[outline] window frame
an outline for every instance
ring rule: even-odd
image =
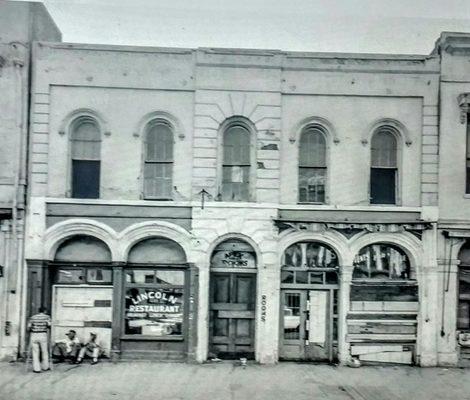
[[[168,119],[159,117],[160,118],[154,118],[146,123],[143,132],[141,159],[141,197],[143,200],[158,201],[174,201],[173,194],[175,167],[175,148],[176,144],[175,135],[175,127]],[[147,161],[147,137],[152,128],[157,125],[164,125],[169,128],[172,136],[172,148],[171,161]],[[169,197],[161,196],[150,196],[146,194],[145,177],[145,168],[147,164],[167,165],[171,165],[171,193]]]
[[[400,206],[402,201],[401,196],[402,166],[402,135],[397,129],[389,125],[382,125],[373,130],[370,139],[370,145],[368,149],[369,157],[369,166],[368,193],[369,205],[384,206]],[[396,147],[396,167],[380,166],[372,166],[372,143],[375,135],[380,133],[386,133],[395,139]],[[395,170],[394,184],[395,200],[393,203],[385,203],[373,202],[372,195],[372,169],[379,170]]]
[[[67,164],[68,168],[67,179],[68,183],[66,193],[67,197],[77,199],[79,200],[100,199],[102,194],[102,163],[103,141],[103,127],[98,118],[91,114],[87,113],[83,113],[73,118],[68,125],[68,141]],[[74,188],[73,177],[74,172],[73,161],[96,161],[99,163],[98,174],[98,197],[73,197]],[[73,137],[77,127],[81,123],[85,123],[90,122],[94,124],[98,130],[99,140],[95,141],[99,143],[99,160],[77,159],[73,158],[74,144],[74,139]]]
[[[232,117],[228,119],[220,126],[218,135],[217,158],[217,199],[221,201],[239,203],[256,201],[256,189],[257,167],[257,149],[256,145],[257,135],[257,131],[253,123],[244,117]],[[224,142],[225,134],[229,129],[237,126],[241,127],[247,131],[249,135],[250,151],[249,153],[250,161],[249,167],[248,198],[243,200],[229,200],[223,198],[223,175],[225,163],[224,150]],[[239,164],[231,164],[235,166]]]
[[[121,332],[120,339],[128,341],[186,341],[190,322],[189,315],[191,314],[190,305],[190,271],[188,263],[176,264],[151,264],[127,263],[124,267],[122,272],[123,276],[122,280],[121,299],[121,309],[120,322]],[[181,334],[177,335],[167,335],[157,336],[138,334],[130,334],[126,333],[126,298],[127,290],[132,288],[145,289],[157,288],[155,289],[181,289],[183,294],[183,305]],[[130,283],[126,281],[126,273],[130,270],[142,270],[153,271],[155,276],[156,271],[161,270],[171,270],[184,272],[184,281],[182,285],[172,285],[153,283]]]
[[[313,204],[324,205],[329,203],[329,195],[330,169],[328,168],[329,162],[330,145],[329,141],[330,137],[329,132],[322,124],[316,123],[312,123],[304,126],[301,130],[298,137],[297,156],[297,204]],[[325,171],[324,177],[325,181],[324,186],[324,199],[322,202],[316,201],[300,201],[300,172],[301,168],[312,169],[321,169]],[[324,166],[305,166],[301,165],[300,149],[303,135],[313,129],[317,130],[323,137],[325,143],[324,154]]]
[[[466,112],[466,127],[465,132],[466,144],[465,167],[465,186],[464,190],[465,190],[464,194],[466,197],[470,197],[470,112]]]

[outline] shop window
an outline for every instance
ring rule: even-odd
[[[399,247],[387,244],[380,243],[376,243],[363,248],[355,258],[354,263],[353,277],[350,296],[352,301],[383,302],[418,302],[418,289],[415,272],[411,265],[409,258]]]
[[[304,203],[325,203],[325,192],[327,171],[326,156],[326,144],[325,133],[322,127],[316,126],[310,126],[305,129],[300,136],[299,153],[299,202]]]
[[[282,264],[284,267],[299,268],[336,268],[338,265],[338,259],[336,253],[329,247],[317,242],[299,242],[301,243],[296,243],[287,248],[285,252],[284,252]]]
[[[167,122],[158,120],[151,123],[147,128],[145,135],[145,147],[144,151],[145,155],[144,164],[144,199],[155,199],[168,200],[172,199],[172,193],[173,165],[174,161],[173,157],[174,137],[172,128]]]
[[[338,276],[338,258],[333,249],[323,244],[316,242],[299,242],[288,247],[285,251],[282,258],[281,281],[282,284],[303,284],[312,285],[337,284]]]
[[[395,134],[391,132],[388,128],[384,127],[379,129],[372,137],[371,146],[371,160],[370,183],[370,200],[371,204],[396,204],[396,197],[398,173],[397,160],[397,142]]]
[[[81,117],[72,123],[71,128],[71,196],[74,198],[99,198],[100,194],[100,178],[101,156],[101,136],[99,127],[96,121],[90,117]]]
[[[250,201],[250,188],[251,172],[253,161],[251,145],[251,133],[247,127],[243,124],[231,124],[223,131],[223,138],[222,185],[221,196],[223,201]]]
[[[78,268],[74,267],[68,267],[58,267],[56,270],[54,282],[58,284],[98,284],[105,285],[112,284],[112,272],[111,268],[86,266]]]
[[[470,113],[467,113],[467,117],[466,120],[467,124],[466,129],[466,194],[470,194]]]
[[[458,277],[458,305],[457,328],[460,330],[470,331],[470,242],[467,242],[462,248],[459,254],[459,261],[460,261]]]
[[[410,265],[410,262],[406,254],[399,248],[388,244],[376,243],[363,248],[355,258],[354,265],[353,279],[360,280],[360,279],[373,280],[415,280],[415,274]]]
[[[126,335],[143,336],[157,338],[182,336],[183,332],[185,299],[184,278],[185,272],[181,270],[169,269],[128,269],[125,273],[126,277],[125,284],[125,299],[124,322]]]

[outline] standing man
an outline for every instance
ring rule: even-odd
[[[32,352],[33,371],[40,374],[41,370],[45,371],[50,369],[49,364],[48,339],[48,331],[51,326],[51,317],[45,313],[45,309],[41,307],[38,314],[33,315],[28,322],[28,329],[30,333],[30,348]]]

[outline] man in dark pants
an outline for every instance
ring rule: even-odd
[[[33,371],[40,374],[41,370],[45,371],[50,369],[49,363],[48,338],[48,332],[51,326],[51,317],[45,313],[45,309],[41,307],[38,314],[33,315],[28,322],[28,329],[30,333],[30,350],[32,353]]]

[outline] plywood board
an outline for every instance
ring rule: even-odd
[[[385,352],[372,354],[368,354],[359,356],[360,361],[381,362],[387,363],[412,364],[412,351],[403,351],[401,352]]]
[[[310,304],[309,309],[309,326],[308,341],[311,343],[325,343],[326,339],[327,318],[328,296],[329,292],[323,291],[310,291],[309,294],[310,298],[309,300]]]
[[[403,345],[370,345],[366,346],[362,345],[351,345],[351,355],[355,356],[356,355],[364,355],[377,353],[384,352],[399,352],[403,351]]]

